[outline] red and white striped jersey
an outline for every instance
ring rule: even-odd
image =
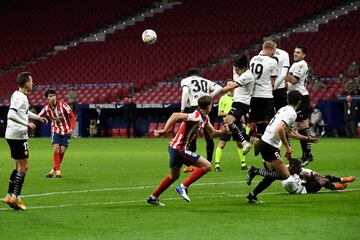
[[[190,121],[186,121],[182,122],[178,131],[175,136],[170,142],[170,147],[179,150],[184,150],[188,149],[189,145],[194,139],[197,134],[209,123],[209,117],[207,116],[202,116],[200,112],[200,111],[197,110],[192,113],[189,114],[194,115],[188,118],[191,119],[200,118],[199,122]]]
[[[47,117],[51,119],[51,129],[52,133],[56,133],[62,135],[67,135],[69,130],[73,128],[72,123],[73,119],[71,119],[72,112],[71,108],[67,103],[60,101],[56,101],[56,105],[54,108],[49,105],[51,104],[48,104],[43,108],[39,114],[39,115],[43,117]]]

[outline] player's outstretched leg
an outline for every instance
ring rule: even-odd
[[[180,194],[180,195],[185,201],[189,202],[191,201],[188,195],[187,196],[188,192],[187,187],[186,187],[182,184],[178,185],[176,188],[176,192]]]
[[[246,198],[247,198],[247,202],[249,203],[256,204],[260,204],[261,202],[262,201],[258,200],[257,196],[254,195],[253,192],[249,192],[249,193]]]
[[[350,177],[345,177],[341,178],[340,184],[341,183],[352,182],[356,180],[355,176],[348,176]]]
[[[182,184],[176,187],[176,192],[180,194],[182,198],[188,202],[190,202],[190,199],[187,193],[187,189],[190,185],[196,181],[208,172],[211,171],[211,163],[203,157],[199,156],[199,159],[193,164],[197,167],[198,167],[191,175],[184,180]]]
[[[251,183],[254,177],[256,176],[259,169],[253,166],[250,166],[250,167],[247,173],[247,177],[246,181],[247,185],[251,185]]]

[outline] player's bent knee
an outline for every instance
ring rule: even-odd
[[[179,175],[169,175],[170,180],[175,181],[179,178]]]

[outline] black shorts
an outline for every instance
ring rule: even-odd
[[[322,187],[320,183],[317,181],[313,180],[311,181],[307,181],[304,185],[306,189],[307,193],[315,193],[319,191]]]
[[[277,112],[281,107],[287,106],[286,105],[288,104],[287,97],[287,89],[285,88],[280,88],[282,89],[277,89],[273,91],[274,103],[275,108]]]
[[[265,142],[261,140],[259,147],[262,157],[265,161],[270,162],[276,160],[280,158],[280,150]]]
[[[308,119],[312,111],[312,108],[310,104],[310,99],[309,95],[303,95],[302,98],[302,100],[298,109],[297,110],[297,117],[296,122],[299,122],[303,120]]]
[[[246,118],[246,115],[249,111],[250,110],[250,106],[246,104],[239,102],[233,102],[232,105],[232,107],[229,113],[231,115],[235,117],[236,119],[236,124],[240,124],[242,116],[245,116]]]
[[[251,120],[256,122],[258,121],[262,121],[266,120],[270,121],[275,114],[274,107],[274,103],[273,98],[262,98],[252,97],[251,100],[250,109],[251,107],[250,118]]]
[[[20,140],[6,139],[11,151],[11,157],[16,160],[28,159],[29,155],[28,143],[26,139],[22,140]]]

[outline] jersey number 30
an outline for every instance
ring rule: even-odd
[[[200,82],[196,80],[192,80],[191,82],[194,87],[193,89],[192,89],[195,93],[200,91],[200,90],[204,92],[205,93],[207,93],[208,89],[207,82],[203,80],[200,81]]]

